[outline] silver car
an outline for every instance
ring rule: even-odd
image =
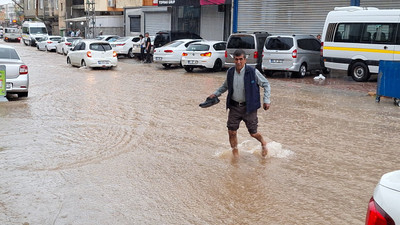
[[[300,77],[304,77],[308,71],[315,70],[322,70],[321,57],[320,52],[321,44],[313,35],[282,35],[278,36],[274,35],[275,36],[270,36],[266,39],[263,51],[262,68],[266,75],[271,75],[273,71],[289,71]]]
[[[14,47],[4,45],[0,45],[0,65],[6,65],[6,88],[7,94],[18,94],[18,97],[28,97],[29,79],[28,68],[21,59]]]

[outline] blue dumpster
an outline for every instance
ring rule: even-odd
[[[387,61],[381,60],[379,64],[379,70],[377,86],[377,94],[376,101],[378,102],[380,101],[380,97],[383,96],[394,98],[394,104],[400,107],[400,62],[398,61]]]

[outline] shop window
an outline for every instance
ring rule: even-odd
[[[141,32],[141,16],[130,16],[130,32]]]

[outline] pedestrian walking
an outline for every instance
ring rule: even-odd
[[[78,37],[80,37],[81,32],[80,29],[77,29],[75,36]]]
[[[145,63],[151,63],[151,49],[152,45],[151,44],[151,40],[149,36],[149,34],[147,31],[145,34],[145,47],[146,45],[145,49],[146,55]]]
[[[260,86],[264,88],[263,107],[264,111],[270,109],[270,85],[267,79],[256,69],[246,65],[246,58],[244,50],[239,49],[234,52],[235,67],[228,69],[226,78],[224,82],[209,98],[213,98],[221,96],[222,93],[228,91],[228,94],[226,102],[226,108],[229,109],[227,125],[229,137],[229,141],[232,149],[233,156],[237,157],[239,156],[237,136],[237,131],[242,120],[244,121],[251,136],[258,140],[261,144],[262,149],[261,154],[264,158],[268,153],[267,143],[262,136],[257,130],[258,124],[257,110],[261,107],[260,100]]]
[[[139,39],[140,51],[140,60],[143,61],[144,61],[145,57],[145,40],[142,34],[139,35],[140,41]]]
[[[71,29],[70,36],[72,37],[76,36],[75,35],[74,31],[72,30]]]

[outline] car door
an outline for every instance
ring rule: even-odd
[[[75,47],[74,47],[72,51],[69,52],[69,55],[71,62],[72,65],[80,65],[80,63],[79,64],[76,62],[80,62],[79,60],[79,51],[81,50],[79,50],[83,42],[78,43]]]

